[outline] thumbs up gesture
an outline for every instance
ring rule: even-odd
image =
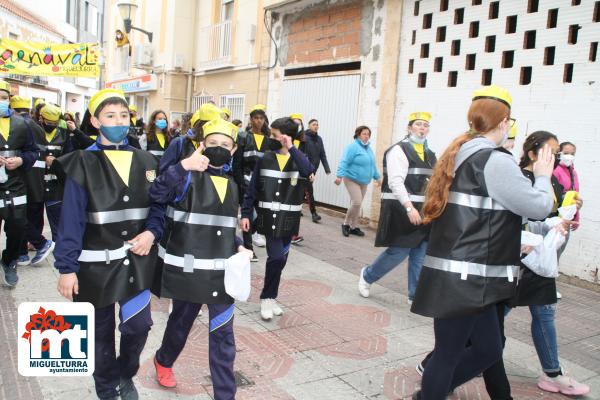
[[[205,156],[202,153],[205,147],[202,141],[195,152],[189,157],[181,161],[181,164],[184,169],[188,171],[197,171],[201,172],[205,171],[208,167],[209,163],[209,159]]]

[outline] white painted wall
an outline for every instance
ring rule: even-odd
[[[539,1],[539,12],[527,14],[527,0],[501,0],[499,19],[489,20],[488,15],[490,0],[484,0],[482,5],[472,6],[472,0],[451,0],[449,11],[439,12],[440,2],[436,0],[422,0],[418,17],[413,15],[414,1],[407,1],[403,11],[398,93],[396,115],[395,139],[400,139],[405,133],[408,114],[414,111],[430,111],[433,115],[429,146],[440,155],[453,138],[467,129],[466,115],[472,91],[481,85],[481,69],[493,68],[492,83],[505,87],[510,91],[513,98],[513,114],[519,127],[518,139],[516,149],[520,149],[525,136],[533,131],[543,129],[555,133],[561,141],[573,141],[578,147],[576,166],[581,182],[581,195],[585,199],[580,229],[575,232],[561,260],[560,272],[597,282],[597,272],[600,267],[600,193],[600,179],[596,176],[600,162],[600,54],[596,62],[588,62],[590,42],[600,40],[600,23],[592,23],[594,0],[582,1],[580,6],[571,6],[571,0]],[[509,69],[500,69],[502,50],[515,50],[514,67]],[[537,30],[536,49],[522,49],[525,30]],[[520,66],[533,66],[532,82],[528,85],[519,85]],[[582,25],[576,45],[567,44],[568,28],[572,23]],[[555,66],[543,66],[545,46],[556,46]],[[516,34],[504,34],[507,15],[518,15]],[[549,8],[558,8],[558,26],[553,29],[546,29]],[[574,63],[573,83],[563,83],[564,63]],[[496,35],[496,50],[492,53],[484,53],[485,37],[489,35]],[[475,71],[465,71],[465,56],[470,53],[477,53]],[[453,25],[454,9],[465,7],[465,16],[463,25]],[[480,21],[479,38],[468,38],[470,21]],[[446,42],[435,43],[437,26],[447,26]],[[453,39],[461,39],[461,52],[459,56],[450,56],[450,46]],[[458,86],[454,88],[447,87],[448,71],[458,71]],[[433,24],[431,29],[422,30],[423,14],[433,12]],[[417,88],[418,72],[427,72],[427,88]],[[443,56],[443,72],[433,72],[434,57]],[[430,43],[429,58],[419,59],[421,43]],[[409,59],[414,59],[414,74],[408,74]],[[411,45],[412,30],[417,30],[416,45]],[[515,150],[515,155],[520,156],[519,150]]]

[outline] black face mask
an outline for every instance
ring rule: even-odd
[[[273,151],[277,151],[281,149],[282,147],[282,143],[277,140],[272,138],[268,138],[268,142],[267,144],[269,149]]]
[[[209,147],[205,149],[203,154],[209,159],[209,165],[216,167],[220,167],[226,164],[230,161],[232,157],[230,151],[223,147],[219,146]]]
[[[51,125],[44,123],[43,122],[43,127],[46,133],[50,133],[56,129],[57,127],[57,125]]]

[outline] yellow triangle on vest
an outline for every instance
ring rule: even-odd
[[[165,135],[162,133],[156,133],[156,137],[160,146],[164,149],[165,145]]]
[[[55,136],[56,136],[57,130],[58,129],[54,129],[52,132],[48,133],[45,134],[46,141],[49,143],[51,143]]]
[[[223,177],[217,176],[213,176],[211,175],[210,177],[222,203],[223,204],[226,196],[228,184],[228,179]]]
[[[89,137],[95,141],[97,140],[97,135],[90,135]]]
[[[133,152],[129,151],[109,150],[105,150],[104,152],[111,163],[126,186],[129,186],[129,178],[132,161]]]
[[[425,161],[424,144],[413,143],[413,147],[415,151],[419,157],[422,161]]]
[[[276,154],[278,163],[279,164],[280,172],[281,170],[282,172],[290,157],[289,153],[287,154]]]
[[[255,141],[257,146],[257,150],[260,150],[262,146],[263,141],[265,137],[264,135],[260,134],[253,134],[254,138]]]
[[[293,143],[296,148],[299,148],[300,144],[300,140],[293,140]]]
[[[10,118],[8,117],[4,117],[0,118],[0,133],[5,140],[6,141],[8,141],[8,138],[10,134]]]
[[[199,143],[195,140],[192,140],[192,143],[195,149],[197,149],[199,147]]]

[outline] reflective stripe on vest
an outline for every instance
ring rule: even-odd
[[[466,280],[468,275],[473,275],[491,278],[507,278],[509,282],[513,282],[515,276],[518,277],[519,270],[519,266],[515,266],[511,265],[507,266],[488,265],[463,261],[459,261],[440,258],[427,255],[424,261],[423,265],[427,267],[447,272],[456,273],[460,274],[462,280]]]
[[[14,197],[14,198],[6,200],[0,199],[0,208],[3,208],[12,204],[13,206],[17,206],[27,204],[27,197],[28,196],[24,195],[22,196]]]
[[[164,263],[182,268],[183,268],[183,272],[192,273],[195,269],[206,270],[224,270],[228,261],[227,259],[196,259],[193,255],[187,254],[181,257],[167,253],[165,248],[159,245],[158,248],[158,254],[160,258],[164,260]]]
[[[246,151],[243,153],[243,157],[247,157],[246,158],[255,156],[262,157],[264,156],[264,152],[261,152],[256,150],[252,150],[250,151]]]
[[[46,181],[57,180],[57,176],[53,174],[47,174],[45,175],[44,176],[44,181]]]
[[[425,196],[409,194],[409,198],[411,202],[422,203],[425,201]],[[384,200],[397,200],[396,195],[395,197],[393,193],[381,193],[381,199]]]
[[[489,197],[474,195],[467,194],[458,192],[450,192],[449,194],[448,203],[459,205],[472,208],[494,210],[507,210],[503,206],[496,201]]]
[[[117,249],[111,250],[106,249],[104,250],[82,250],[82,251],[77,261],[90,263],[97,262],[104,262],[109,265],[111,261],[118,260],[122,259],[127,257],[127,253],[129,249],[133,247],[130,243],[125,243],[123,247]]]
[[[46,164],[45,162],[41,160],[36,160],[32,167],[33,168],[40,168],[44,169],[46,168]]]
[[[150,153],[156,156],[162,156],[164,155],[164,151],[153,150],[149,150]]]
[[[0,157],[10,158],[13,157],[19,157],[21,154],[22,153],[18,150],[2,150],[4,151],[0,151]],[[8,147],[8,146],[9,145],[5,146]]]
[[[203,225],[230,228],[236,228],[238,220],[234,217],[206,214],[186,212],[175,209],[169,206],[166,213],[167,216],[177,222],[187,223],[197,225]]]
[[[427,175],[431,176],[433,171],[432,169],[426,168],[409,168],[408,170],[408,174],[413,175]]]
[[[114,211],[92,212],[87,212],[88,223],[95,224],[103,224],[123,222],[123,221],[140,220],[147,218],[149,211],[149,207],[145,208],[137,208],[118,210]]]
[[[261,169],[260,171],[260,175],[262,176],[274,178],[291,179],[297,179],[301,176],[300,175],[298,171],[294,171],[282,172],[269,169]]]
[[[295,205],[283,204],[279,202],[267,202],[259,201],[258,206],[259,208],[268,209],[272,211],[301,211],[302,207],[302,205]]]

